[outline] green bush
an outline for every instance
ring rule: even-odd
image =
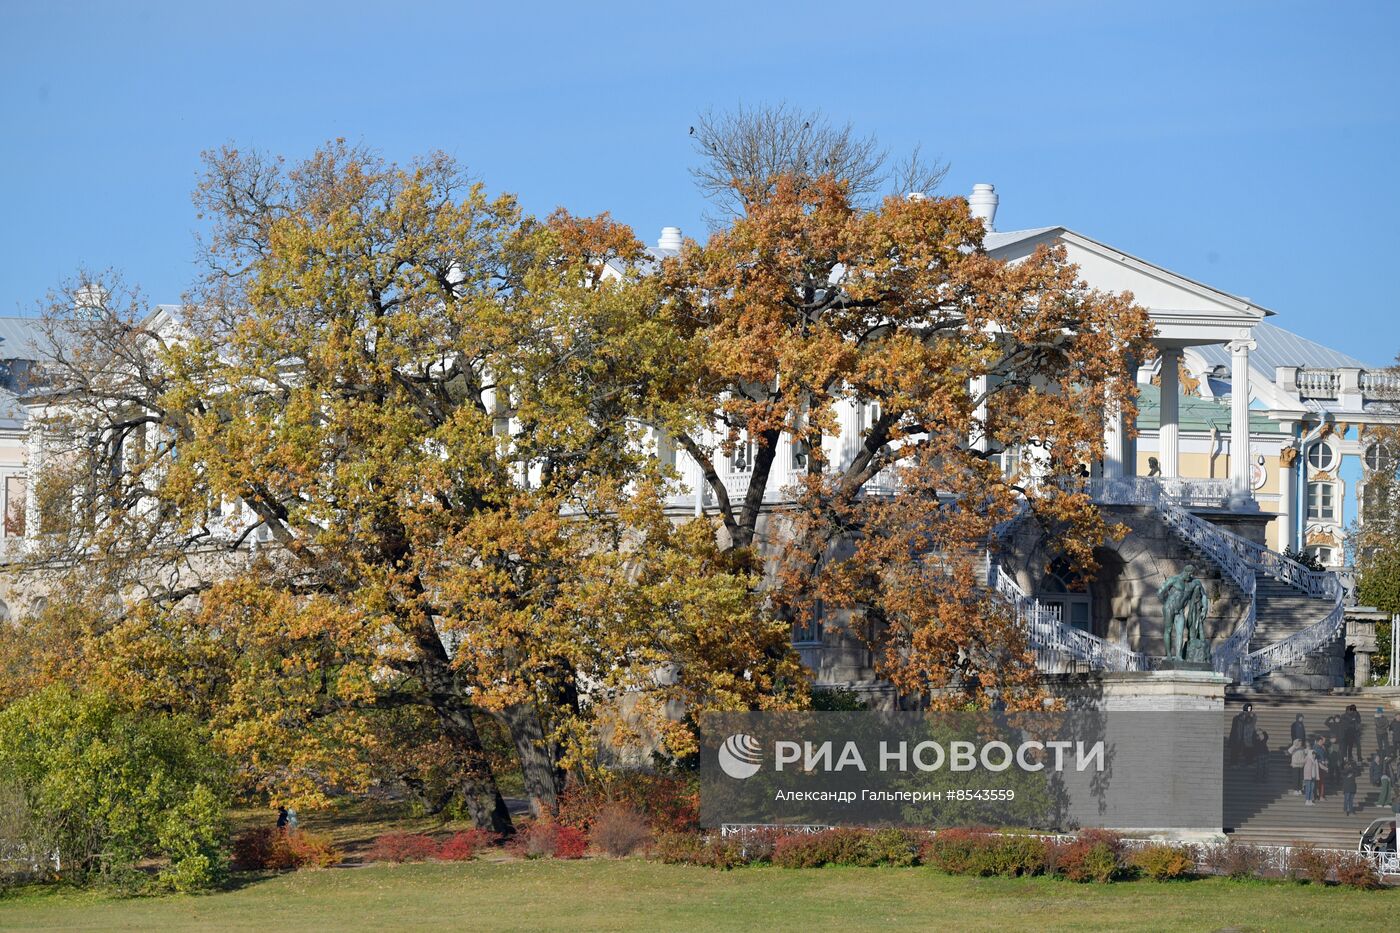
[[[80,881],[100,880],[130,887],[149,880],[137,864],[153,860],[169,863],[154,880],[157,888],[189,890],[211,886],[223,875],[226,796],[225,771],[198,725],[187,717],[136,711],[114,698],[96,693],[76,693],[56,685],[0,709],[0,783],[17,788],[36,824],[49,828],[66,877]]]
[[[1189,845],[1174,845],[1163,843],[1153,843],[1138,849],[1131,854],[1129,862],[1145,876],[1154,880],[1163,881],[1191,877],[1195,872],[1197,857],[1196,847]]]

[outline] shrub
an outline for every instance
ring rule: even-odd
[[[779,837],[773,847],[772,860],[775,865],[791,868],[807,868],[831,865],[875,866],[880,865],[907,866],[916,862],[918,845],[914,835],[899,829],[866,830],[853,828],[836,828],[813,834],[793,834]]]
[[[530,824],[520,831],[512,841],[512,847],[527,858],[552,857],[566,859],[577,859],[583,856],[587,843],[586,837],[579,829],[549,820],[541,820]]]
[[[1205,855],[1205,864],[1210,871],[1236,879],[1256,878],[1267,867],[1269,859],[1266,851],[1257,846],[1231,841],[1225,844],[1211,847]]]
[[[699,830],[699,790],[693,780],[673,776],[633,771],[608,773],[602,778],[586,783],[571,775],[559,802],[557,821],[591,833],[593,822],[603,810],[615,806],[627,807],[640,814],[654,832],[689,832]]]
[[[1332,874],[1334,859],[1331,853],[1321,850],[1310,844],[1303,844],[1293,847],[1289,853],[1286,869],[1286,874],[1289,879],[1301,882],[1305,881],[1320,885],[1326,884]]]
[[[465,861],[473,859],[478,851],[492,843],[494,836],[486,830],[478,829],[456,832],[441,844],[435,858],[444,861]]]
[[[949,828],[937,832],[923,847],[922,859],[925,863],[933,865],[950,874],[974,874],[974,866],[980,857],[980,853],[993,837],[989,830],[970,828]]]
[[[1123,876],[1127,867],[1121,836],[1105,830],[1091,829],[1081,831],[1072,842],[1057,846],[1053,858],[1048,858],[1046,863],[1053,863],[1056,870],[1069,880],[1079,882],[1107,883]]]
[[[1381,880],[1373,862],[1361,853],[1339,853],[1335,860],[1335,872],[1338,883],[1350,887],[1364,889],[1373,889],[1381,887]]]
[[[267,869],[274,859],[273,853],[281,833],[273,827],[258,827],[240,833],[233,839],[231,850],[233,867],[240,870],[253,871]]]
[[[34,818],[24,794],[16,785],[0,784],[0,885],[10,881],[21,881],[35,879],[48,875],[53,868],[52,859],[54,848],[53,833]]]
[[[750,859],[745,854],[742,841],[735,837],[703,836],[697,833],[682,833],[661,833],[656,837],[653,853],[664,863],[700,866],[724,870],[731,869],[747,863]]]
[[[1191,877],[1195,872],[1198,852],[1195,847],[1190,845],[1174,845],[1163,843],[1153,843],[1145,846],[1133,852],[1128,862],[1145,876],[1154,880],[1163,881]]]
[[[291,830],[279,833],[273,852],[273,859],[268,867],[279,870],[295,870],[311,868],[329,868],[339,863],[343,857],[341,852],[336,848],[328,835],[311,833],[303,830]]]
[[[45,843],[60,856],[66,878],[140,884],[151,880],[137,865],[154,860],[168,862],[171,874],[156,885],[189,889],[211,885],[223,871],[221,844],[225,835],[226,771],[198,723],[189,717],[136,710],[114,696],[53,686],[14,702],[0,711],[0,781],[21,795],[30,818],[52,838]]]
[[[644,847],[649,840],[650,834],[646,821],[637,811],[625,805],[613,804],[601,810],[593,821],[590,835],[593,843],[606,854],[616,857],[626,857]]]
[[[299,830],[286,831],[272,827],[259,827],[242,833],[234,839],[232,850],[234,867],[244,870],[288,870],[329,867],[339,862],[341,856],[328,837]]]
[[[1020,835],[989,836],[975,860],[974,869],[976,874],[987,876],[991,875],[1016,876],[1037,874],[1045,871],[1047,862],[1047,844],[1042,838]]]
[[[376,838],[366,857],[366,861],[399,863],[425,861],[438,856],[440,849],[439,843],[428,835],[402,832],[385,833]]]

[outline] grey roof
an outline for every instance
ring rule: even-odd
[[[38,348],[46,340],[37,317],[0,317],[0,430],[19,430],[23,428],[26,416],[16,393],[23,390],[28,370],[27,362],[38,359]]]
[[[1267,376],[1272,382],[1274,370],[1279,367],[1328,368],[1375,368],[1355,358],[1267,322],[1259,322],[1251,332],[1257,346],[1250,354],[1251,368]],[[1223,345],[1208,345],[1191,348],[1205,360],[1206,366],[1230,366],[1230,351]]]
[[[44,343],[46,338],[40,326],[41,322],[39,318],[10,316],[0,318],[0,360],[21,359],[37,359],[37,347]]]
[[[986,251],[994,251],[1021,241],[1034,238],[1055,230],[1064,229],[1056,226],[1049,226],[1015,231],[998,231],[987,233],[984,237],[983,246]]]

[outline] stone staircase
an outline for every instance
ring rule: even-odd
[[[1374,820],[1390,814],[1377,806],[1379,790],[1371,785],[1365,767],[1357,779],[1357,814],[1344,815],[1340,780],[1327,779],[1327,797],[1308,807],[1302,796],[1290,793],[1296,786],[1296,774],[1289,762],[1290,727],[1296,715],[1302,713],[1309,735],[1329,734],[1326,719],[1342,715],[1348,704],[1355,703],[1362,715],[1361,751],[1365,758],[1377,749],[1372,719],[1376,702],[1357,694],[1297,693],[1250,691],[1231,693],[1226,699],[1226,726],[1247,701],[1253,703],[1259,727],[1268,733],[1269,752],[1264,780],[1258,780],[1254,763],[1229,764],[1228,753],[1224,770],[1223,826],[1233,839],[1259,845],[1291,845],[1304,842],[1326,847],[1354,849],[1360,832]]]
[[[1192,510],[1191,497],[1151,479],[1136,478],[1090,481],[1087,486],[1096,503],[1140,530],[1148,515],[1174,542],[1184,563],[1193,563],[1213,594],[1212,620],[1208,620],[1214,667],[1253,689],[1282,690],[1329,690],[1343,685],[1344,631],[1341,582],[1332,574],[1314,573],[1279,554],[1229,531]],[[1044,610],[1038,600],[1028,595],[988,552],[986,568],[988,587],[1012,605],[1019,621],[1026,629],[1042,670],[1073,669],[1143,671],[1155,669],[1161,660],[1151,650],[1161,651],[1160,643],[1139,638],[1130,646],[1123,638],[1108,639],[1075,630]],[[1027,509],[998,529],[998,538],[1013,540]]]

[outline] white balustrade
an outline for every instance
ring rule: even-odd
[[[1325,369],[1298,369],[1296,377],[1296,387],[1300,397],[1318,399],[1336,399],[1340,385],[1340,373],[1335,370]]]

